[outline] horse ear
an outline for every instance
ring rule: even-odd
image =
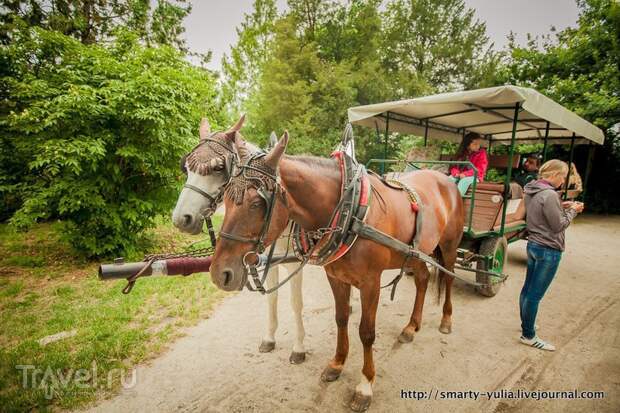
[[[210,125],[207,119],[208,118],[202,118],[200,123],[199,132],[199,136],[200,140],[203,140],[207,138],[209,133],[210,133]]]
[[[280,160],[286,149],[289,137],[288,131],[285,131],[283,135],[278,142],[265,157],[265,164],[274,170],[276,170]]]
[[[269,138],[268,147],[269,149],[273,148],[277,144],[278,140],[277,136],[274,131],[272,131]]]
[[[236,132],[233,132],[231,137],[227,134],[232,141],[239,157],[242,160],[246,159],[249,155],[249,150],[247,149],[246,142],[243,138],[240,133]]]
[[[236,133],[239,132],[243,125],[245,120],[245,114],[242,114],[238,121],[230,128],[225,133],[230,140],[234,142]]]

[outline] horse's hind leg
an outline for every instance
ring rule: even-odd
[[[302,287],[303,275],[301,271],[290,280],[290,288],[291,294],[290,301],[293,312],[296,330],[295,341],[292,352],[290,356],[289,361],[294,364],[299,364],[305,361],[306,354],[304,345],[305,331],[302,316],[303,304]],[[298,268],[298,264],[296,263],[285,265],[285,266],[290,274]]]
[[[278,292],[277,290],[267,295],[267,307],[268,319],[267,330],[259,347],[259,352],[264,353],[273,351],[275,347],[275,335],[278,325],[277,303],[278,297]],[[273,287],[278,284],[279,279],[278,266],[270,268],[265,283],[265,287],[268,289]]]
[[[335,356],[324,370],[321,376],[322,380],[328,382],[335,381],[340,375],[344,367],[344,364],[348,355],[349,347],[348,333],[349,303],[351,285],[341,281],[328,275],[327,277],[333,292],[335,303],[335,316],[337,327],[337,344]]]
[[[409,322],[402,331],[398,338],[399,342],[404,343],[412,341],[415,333],[420,329],[422,321],[422,314],[425,296],[430,273],[424,262],[411,260],[407,271],[408,273],[413,272],[416,288],[416,293],[414,307]]]
[[[439,282],[444,278],[445,280],[445,299],[443,307],[443,313],[441,323],[439,329],[441,333],[447,334],[451,333],[451,324],[452,326],[451,317],[452,313],[451,290],[454,277],[443,272],[443,278],[441,276]],[[456,247],[448,247],[442,248],[440,246],[438,255],[440,264],[450,271],[454,272],[454,269],[457,257]]]

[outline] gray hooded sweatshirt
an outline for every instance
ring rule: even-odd
[[[527,232],[528,230],[528,239],[540,245],[562,251],[565,249],[565,230],[578,213],[572,208],[564,209],[561,204],[559,196],[555,189],[547,182],[543,180],[537,180],[528,183],[524,188],[525,197]]]

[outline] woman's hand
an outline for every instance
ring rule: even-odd
[[[571,207],[574,203],[573,201],[563,201],[562,203],[562,207],[565,209],[567,209]]]
[[[584,208],[584,204],[580,202],[574,202],[572,206],[571,204],[571,208],[575,210],[578,214],[579,213],[583,212]]]

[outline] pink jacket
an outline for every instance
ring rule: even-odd
[[[488,159],[487,154],[485,148],[481,148],[477,151],[469,154],[468,159],[478,170],[478,179],[481,183],[483,181],[488,167]],[[455,165],[450,168],[450,175],[455,177],[462,173],[466,176],[473,176],[474,171],[470,167],[463,165]]]

